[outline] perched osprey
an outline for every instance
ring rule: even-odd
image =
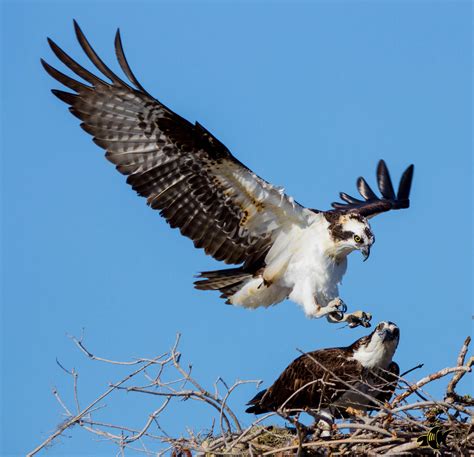
[[[408,207],[413,171],[413,164],[403,174],[396,195],[385,163],[380,161],[377,170],[378,185],[383,198],[378,198],[363,178],[359,178],[357,185],[363,201],[341,193],[342,203],[335,203],[331,211],[321,211],[303,207],[278,188],[263,180],[235,158],[226,147],[199,123],[192,124],[172,111],[150,95],[139,83],[127,63],[118,30],[115,39],[115,49],[118,61],[129,82],[125,82],[109,69],[94,51],[76,22],[74,24],[77,37],[84,52],[102,74],[101,79],[80,65],[48,38],[51,48],[60,61],[81,78],[82,82],[65,75],[42,60],[43,66],[50,75],[72,91],[52,90],[55,95],[70,106],[70,111],[82,121],[81,127],[92,136],[95,143],[106,150],[106,156],[127,179],[128,184],[168,221],[171,226],[193,240],[194,244],[216,259],[240,267],[201,273],[203,279],[195,283],[196,288],[203,290],[219,290],[228,303],[248,308],[267,307],[289,298],[302,306],[308,317],[326,317],[333,322],[347,321],[351,326],[362,325],[369,326],[370,317],[362,312],[345,314],[347,307],[339,297],[338,286],[346,270],[346,256],[354,250],[360,250],[366,259],[375,240],[367,219],[384,211]]]
[[[280,410],[303,410],[307,409],[318,410],[333,418],[347,417],[349,408],[356,410],[371,410],[391,399],[399,373],[399,366],[392,360],[399,341],[399,329],[393,322],[380,322],[370,335],[360,338],[348,347],[324,349],[307,353],[299,357],[289,365],[271,387],[259,393],[248,403],[249,407],[245,412],[258,414]]]

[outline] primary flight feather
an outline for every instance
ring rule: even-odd
[[[82,121],[81,127],[92,136],[95,143],[106,150],[106,158],[114,164],[119,172],[127,176],[127,183],[174,227],[217,260],[240,267],[203,273],[195,284],[198,289],[219,290],[230,304],[251,308],[276,304],[288,297],[302,306],[309,317],[327,316],[331,322],[347,321],[351,325],[369,325],[370,316],[361,312],[346,314],[346,306],[339,297],[338,286],[346,270],[346,256],[356,248],[368,257],[374,238],[367,219],[386,210],[408,208],[413,169],[413,164],[404,173],[396,196],[386,164],[381,160],[377,169],[378,186],[383,198],[378,198],[363,178],[359,178],[357,185],[363,201],[341,192],[342,203],[334,203],[334,210],[320,211],[303,207],[278,188],[263,180],[234,157],[226,147],[199,123],[192,124],[172,111],[149,94],[140,84],[127,63],[118,30],[115,39],[115,49],[118,61],[129,82],[124,81],[108,68],[92,48],[78,25],[74,22],[75,32],[82,49],[101,74],[100,78],[80,65],[48,38],[51,49],[60,61],[83,81],[69,77],[42,60],[43,67],[50,75],[72,91],[52,90],[55,95],[70,106],[70,111]]]

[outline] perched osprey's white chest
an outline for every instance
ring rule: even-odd
[[[337,260],[331,254],[331,250],[334,244],[327,229],[329,224],[323,215],[314,213],[312,224],[305,228],[298,227],[293,225],[287,230],[282,230],[265,258],[266,266],[261,276],[250,279],[244,287],[232,297],[231,303],[247,307],[269,306],[288,298],[303,306],[306,315],[313,316],[318,305],[324,307],[332,300],[338,296],[338,285],[341,281],[347,266],[347,259],[343,257]]]

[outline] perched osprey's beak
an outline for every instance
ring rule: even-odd
[[[365,246],[361,248],[361,252],[364,258],[364,262],[369,258],[370,254],[370,252],[371,246],[369,245],[370,246]]]
[[[378,332],[383,342],[394,339],[394,335],[392,331],[389,329],[386,328],[379,332]]]

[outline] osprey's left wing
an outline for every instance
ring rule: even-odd
[[[414,165],[410,165],[403,174],[400,180],[397,194],[396,195],[388,169],[384,161],[380,160],[377,167],[377,184],[382,196],[380,199],[374,192],[363,177],[359,177],[357,181],[357,188],[363,200],[355,198],[345,193],[341,192],[339,197],[346,203],[331,203],[336,210],[346,210],[356,212],[367,218],[370,218],[385,211],[408,208],[410,203],[409,199],[414,169]]]
[[[178,227],[182,234],[192,239],[195,245],[216,259],[235,264],[243,263],[250,264],[266,252],[280,229],[289,224],[306,225],[309,211],[297,204],[281,190],[264,181],[236,159],[224,145],[198,123],[192,124],[169,109],[149,94],[136,79],[126,60],[118,31],[115,40],[116,54],[121,67],[131,84],[125,82],[109,69],[91,47],[78,25],[74,22],[76,34],[81,47],[94,65],[111,82],[105,81],[82,67],[50,40],[49,44],[56,55],[65,65],[88,84],[76,80],[60,72],[42,60],[44,67],[49,74],[75,93],[53,90],[55,95],[70,106],[70,111],[83,121],[82,128],[93,136],[95,143],[107,151],[106,156],[122,174],[129,176],[127,181],[138,194],[147,198],[148,204],[162,214],[172,227]]]
[[[259,394],[248,404],[257,405],[249,408],[248,412],[262,412],[276,410],[283,407],[289,409],[297,409],[326,407],[334,402],[348,390],[347,383],[354,383],[360,378],[362,373],[361,366],[357,361],[348,359],[347,348],[330,348],[306,353],[294,360],[281,374],[271,387],[266,390],[264,394]]]
[[[376,399],[380,403],[384,404],[389,402],[397,386],[399,380],[400,370],[398,365],[396,362],[392,361],[386,370],[379,370],[379,372],[376,376],[374,380],[375,388],[375,392],[371,393]],[[374,409],[380,409],[378,404]]]

